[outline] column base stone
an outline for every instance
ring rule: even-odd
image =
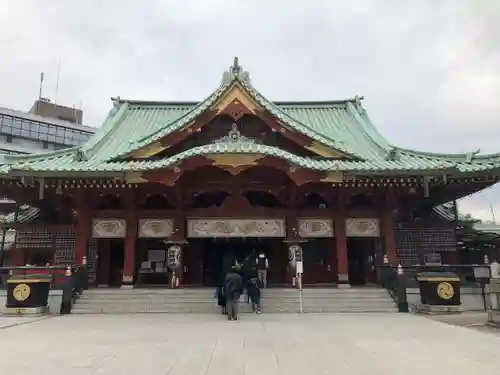
[[[338,276],[338,288],[346,288],[350,287],[348,274],[343,273],[339,273]]]

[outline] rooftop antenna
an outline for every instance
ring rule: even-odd
[[[55,90],[54,107],[56,106],[58,98],[59,80],[60,79],[61,61],[60,57],[58,57],[57,62],[57,70],[56,79]]]
[[[44,72],[41,72],[40,75],[39,92],[38,99],[36,107],[36,110],[37,114],[39,113],[39,109],[40,101],[42,97],[43,86],[44,78]]]
[[[493,224],[496,224],[496,221],[494,209],[492,204],[490,204],[490,209],[492,216]]]

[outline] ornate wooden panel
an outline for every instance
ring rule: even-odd
[[[33,228],[23,228],[19,229],[16,238],[16,246],[20,248],[26,249],[31,248],[39,248],[52,249],[53,247],[52,233],[49,228],[43,227],[37,227]]]
[[[139,222],[138,238],[166,238],[170,237],[173,233],[174,227],[174,223],[172,219],[140,219]]]
[[[73,226],[60,227],[55,233],[55,264],[73,264],[75,261],[76,237],[75,230]]]
[[[223,218],[219,219],[189,219],[187,223],[187,236],[193,238],[216,238],[243,237],[278,238],[286,236],[285,223],[285,219],[228,219]]]
[[[418,262],[418,253],[417,251],[419,239],[418,238],[418,232],[414,229],[395,229],[395,236],[397,251],[397,256],[398,260],[405,264],[412,264]]]
[[[332,219],[324,218],[299,218],[298,220],[299,236],[306,238],[325,238],[334,236],[333,221]]]
[[[346,220],[346,235],[349,237],[380,237],[380,233],[379,220],[375,218],[350,218]]]
[[[93,238],[89,240],[88,249],[88,254],[87,262],[88,268],[88,277],[89,283],[95,283],[96,279],[97,271],[97,256],[98,244],[97,239]]]
[[[419,260],[419,250],[423,256],[430,254],[437,254],[444,252],[456,251],[456,238],[454,229],[446,227],[437,227],[435,228],[404,228],[396,229],[395,232],[398,259],[406,264],[417,263]]]
[[[124,238],[126,233],[126,223],[124,219],[93,219],[92,224],[92,238]]]

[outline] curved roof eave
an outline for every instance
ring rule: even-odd
[[[432,171],[442,171],[456,170],[457,166],[447,163],[427,164],[415,165],[411,167],[402,162],[394,161],[377,162],[373,161],[333,160],[320,160],[295,155],[276,147],[252,143],[222,143],[215,143],[189,149],[174,156],[158,160],[118,161],[101,161],[93,159],[81,161],[75,161],[73,157],[63,156],[49,160],[35,161],[21,165],[7,166],[8,171],[20,171],[64,173],[69,172],[93,173],[98,172],[121,173],[133,171],[146,171],[171,167],[182,161],[191,157],[215,154],[258,154],[282,159],[297,167],[326,172],[367,173],[377,172],[418,173]]]

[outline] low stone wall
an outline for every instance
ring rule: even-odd
[[[48,303],[49,307],[49,312],[54,315],[59,315],[62,302],[63,290],[51,290],[49,293]],[[6,290],[0,290],[0,313],[5,312],[5,307],[7,298],[7,294]]]
[[[460,287],[461,302],[460,311],[484,311],[484,303],[480,287]],[[411,312],[416,312],[420,311],[421,301],[420,295],[419,288],[407,288],[407,297],[409,308]]]
[[[500,327],[500,279],[492,279],[490,285],[488,285],[489,298],[489,302],[490,308],[488,312],[488,324],[496,327]]]

